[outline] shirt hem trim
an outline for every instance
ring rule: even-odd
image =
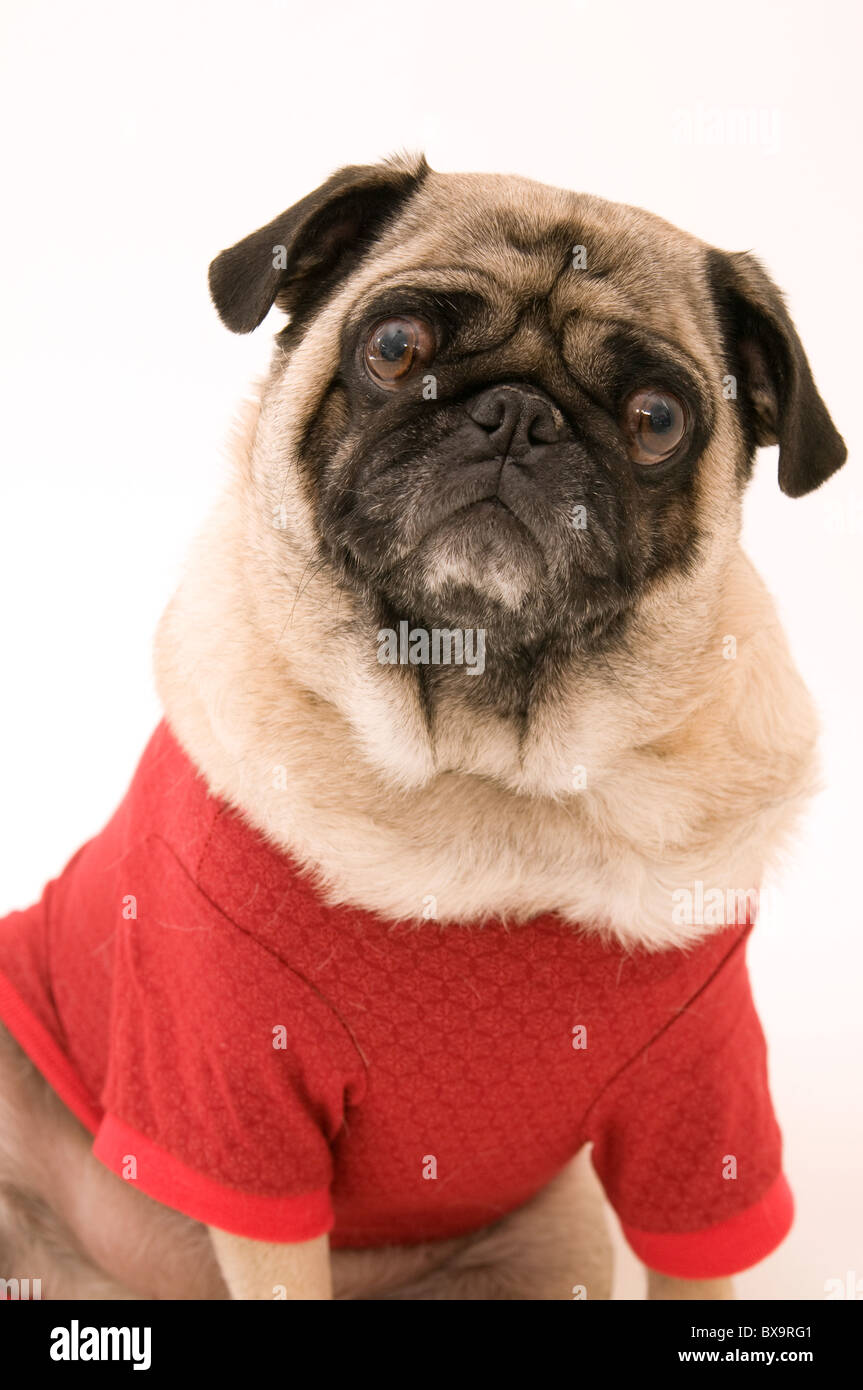
[[[758,1263],[773,1251],[787,1235],[793,1222],[794,1210],[793,1196],[784,1174],[780,1173],[760,1201],[724,1221],[698,1231],[681,1233],[644,1231],[621,1222],[623,1232],[631,1247],[648,1268],[671,1277],[704,1279],[724,1277],[738,1273]]]
[[[0,1019],[40,1073],[64,1103],[91,1133],[96,1134],[102,1121],[102,1113],[94,1103],[72,1062],[50,1031],[18,993],[7,976],[0,971]]]
[[[108,1114],[102,1123],[93,1148],[94,1157],[152,1198],[203,1223],[247,1238],[278,1243],[296,1243],[314,1239],[330,1231],[334,1223],[329,1191],[325,1188],[290,1196],[275,1196],[246,1193],[221,1183],[191,1168],[114,1115]],[[128,1177],[129,1160],[135,1160],[136,1177]]]

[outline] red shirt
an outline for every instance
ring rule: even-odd
[[[0,920],[0,1016],[65,1102],[93,1133],[95,1156],[159,1201],[210,1224],[265,1241],[301,1241],[330,1231],[333,1245],[361,1246],[449,1237],[485,1226],[531,1198],[590,1140],[598,1173],[634,1250],[653,1268],[685,1278],[728,1274],[758,1261],[785,1236],[791,1221],[791,1198],[781,1173],[780,1138],[768,1094],[764,1039],[752,1004],[745,964],[746,927],[725,928],[690,950],[628,951],[548,915],[514,927],[397,923],[358,909],[327,906],[310,880],[230,807],[209,795],[203,780],[163,723],[150,741],[127,796],[105,830],[81,849],[35,907]]]

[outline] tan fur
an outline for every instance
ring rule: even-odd
[[[672,894],[691,887],[755,890],[786,842],[814,780],[815,718],[765,589],[739,547],[741,440],[732,405],[722,398],[723,349],[703,271],[703,244],[647,213],[516,179],[431,173],[393,225],[312,321],[290,355],[279,353],[237,430],[231,483],[194,548],[186,576],[160,626],[156,646],[157,680],[167,719],[210,786],[315,877],[329,902],[354,904],[394,918],[466,922],[496,916],[517,922],[548,911],[624,944],[659,949],[687,946],[712,928],[673,919]],[[498,714],[477,715],[456,681],[443,686],[429,721],[412,670],[378,665],[373,620],[318,560],[315,515],[299,469],[299,442],[333,378],[343,323],[387,283],[483,289],[504,322],[522,293],[543,297],[586,373],[602,379],[606,320],[651,327],[671,354],[682,346],[715,384],[716,424],[698,481],[700,561],[692,572],[663,578],[643,598],[621,645],[603,659],[574,668],[552,699],[533,707],[526,735]],[[273,1297],[277,1285],[291,1298],[568,1298],[583,1283],[589,1298],[609,1296],[609,1260],[596,1186],[580,1159],[524,1208],[477,1235],[431,1245],[328,1254],[326,1238],[287,1249],[211,1232],[149,1201],[95,1163],[86,1134],[0,1031],[0,1242],[34,1276],[45,1264],[54,1297]],[[560,262],[542,248],[542,234],[576,216],[601,277],[559,279]],[[728,1281],[698,1285],[652,1278],[651,1297],[729,1297]],[[529,327],[519,337],[514,372],[546,349]],[[537,248],[523,253],[495,232],[497,216]],[[505,350],[495,360],[502,377],[510,365]]]
[[[707,300],[698,316],[701,243],[646,213],[508,178],[433,174],[389,237],[316,318],[289,359],[277,358],[236,443],[233,481],[195,548],[186,578],[160,626],[156,651],[158,687],[170,724],[213,788],[316,876],[327,898],[404,919],[419,918],[431,899],[441,921],[504,916],[518,921],[547,910],[632,945],[680,946],[706,929],[672,921],[672,893],[700,881],[708,888],[755,890],[786,841],[814,781],[815,722],[808,696],[790,660],[771,600],[737,544],[740,519],[734,468],[740,445],[718,386],[724,367]],[[673,333],[716,379],[719,419],[702,478],[699,508],[706,539],[697,573],[663,579],[642,604],[623,653],[571,674],[568,690],[535,714],[526,741],[501,717],[470,714],[455,693],[443,697],[429,730],[411,670],[378,666],[372,621],[316,560],[314,517],[296,467],[296,441],[330,379],[344,316],[388,281],[465,285],[492,270],[499,283],[547,291],[556,266],[480,241],[473,211],[497,200],[519,212],[532,236],[573,210],[619,264],[615,278],[566,290],[588,307]],[[572,791],[576,767],[585,768],[586,788]],[[737,658],[725,659],[723,641],[735,637]],[[445,245],[441,243],[441,203],[447,208]]]

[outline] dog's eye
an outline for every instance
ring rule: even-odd
[[[420,368],[432,360],[436,346],[434,333],[428,322],[419,317],[390,317],[378,322],[368,335],[364,351],[364,362],[369,373],[379,385],[400,386]]]
[[[656,390],[639,390],[630,395],[624,407],[623,426],[627,438],[630,458],[635,462],[646,465],[662,462],[674,453],[686,433],[688,416],[682,404],[672,393]]]

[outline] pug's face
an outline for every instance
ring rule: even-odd
[[[398,276],[399,282],[361,298],[345,321],[334,397],[308,437],[303,459],[319,498],[322,539],[340,573],[380,594],[393,611],[424,627],[484,628],[509,649],[569,636],[593,643],[614,627],[648,582],[667,565],[685,565],[699,539],[693,505],[693,465],[701,455],[712,424],[712,399],[704,373],[682,353],[614,320],[595,321],[587,343],[578,328],[585,298],[574,268],[565,273],[575,227],[554,244],[540,234],[536,250],[522,249],[523,283],[490,273],[481,262],[494,230],[480,215],[456,255],[458,268]]]
[[[812,490],[841,465],[846,451],[815,388],[802,348],[776,288],[751,256],[720,253],[647,213],[517,179],[432,173],[421,159],[343,170],[316,192],[216,259],[210,271],[213,300],[229,328],[249,332],[276,302],[291,317],[279,339],[269,392],[293,392],[300,404],[288,458],[270,457],[274,480],[295,466],[314,523],[314,551],[381,621],[431,628],[485,629],[489,646],[508,667],[599,652],[625,635],[628,621],[662,577],[696,571],[712,548],[737,536],[739,501],[758,443],[780,443],[779,485],[793,497]]]

